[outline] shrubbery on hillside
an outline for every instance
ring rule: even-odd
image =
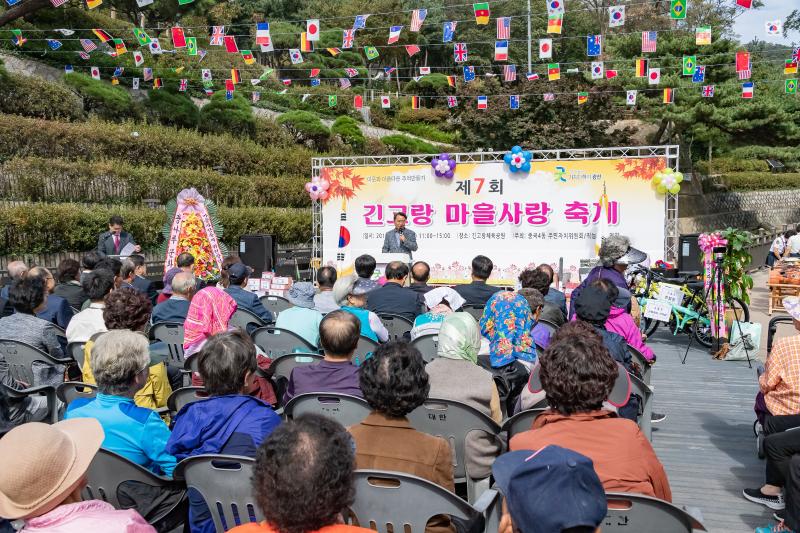
[[[96,80],[84,74],[73,73],[65,75],[64,79],[67,84],[78,92],[83,99],[84,110],[93,113],[106,120],[118,122],[127,119],[141,119],[142,113],[140,106],[134,102],[130,94],[127,90],[103,81]]]
[[[62,120],[75,121],[84,119],[83,105],[80,98],[73,91],[61,84],[48,82],[39,78],[29,77],[8,73],[0,64],[0,113],[16,114],[25,116],[50,120]]]

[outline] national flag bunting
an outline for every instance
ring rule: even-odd
[[[80,43],[84,50],[84,51],[88,53],[93,51],[97,49],[97,45],[90,39],[80,39]]]
[[[448,75],[447,78],[448,85],[451,87],[456,87],[456,77],[451,75]]]
[[[744,99],[752,99],[754,96],[754,82],[747,82],[742,84],[742,93],[741,97]]]
[[[104,30],[98,28],[92,29],[92,31],[98,38],[102,43],[105,43],[113,39],[112,38],[111,35]]]
[[[648,83],[651,85],[658,85],[660,82],[660,68],[650,68],[648,71]]]
[[[291,64],[299,64],[303,62],[303,57],[300,50],[298,49],[290,49],[289,52]]]
[[[789,79],[785,80],[785,92],[788,94],[797,94],[797,84],[798,80],[796,79]]]
[[[443,23],[443,43],[452,42],[456,29],[457,25],[457,21],[449,21]]]
[[[588,100],[589,95],[588,92],[583,91],[585,92],[578,92],[577,95],[578,105],[582,105],[586,103]]]
[[[686,12],[687,4],[686,0],[671,0],[671,4],[670,13],[671,18],[677,20],[681,20],[686,18]]]
[[[420,66],[419,69],[419,74],[422,75],[427,75],[431,74],[431,67],[427,66]]]
[[[188,79],[180,79],[179,90],[180,92],[184,92],[187,91],[188,87]]]
[[[329,107],[336,107],[338,102],[338,100],[337,95],[328,95],[328,103]]]
[[[798,63],[796,59],[786,59],[784,69],[784,74],[796,74],[798,71]]]
[[[100,80],[101,79],[99,67],[94,66],[90,68],[90,74],[92,78],[96,80]]]
[[[453,108],[457,106],[457,97],[455,96],[448,96],[447,99],[448,106],[449,108]]]
[[[320,34],[320,24],[318,19],[309,19],[307,21],[306,38],[310,41],[318,41]]]
[[[635,64],[635,77],[646,77],[648,70],[648,60],[643,58],[637,58]]]
[[[701,93],[703,98],[711,98],[714,96],[715,90],[715,86],[713,85],[706,85],[702,87],[702,91]]]
[[[421,50],[419,46],[415,44],[410,44],[412,45],[405,45],[405,49],[409,57],[412,57],[420,52]]]
[[[144,62],[144,60],[142,52],[137,50],[138,51],[133,51],[133,56],[134,62],[137,67],[142,65]]]
[[[752,8],[752,0],[736,0],[736,4],[741,7],[748,9]]]
[[[703,83],[705,80],[705,66],[701,66],[697,65],[692,77],[692,83]]]
[[[343,29],[342,48],[345,49],[349,49],[353,48],[354,42],[354,38],[355,30],[351,29]]]
[[[120,38],[115,38],[113,40],[115,52],[117,56],[127,53],[127,49],[125,44],[123,40]]]
[[[488,107],[488,97],[483,95],[477,97],[477,108],[483,110],[487,109]]]
[[[367,59],[369,60],[373,60],[379,57],[379,53],[377,49],[373,46],[367,46],[363,48]]]
[[[57,50],[62,47],[62,43],[60,41],[53,39],[47,39],[47,43],[48,47],[52,50]]]
[[[320,69],[318,68],[312,68],[310,71],[309,77],[314,78],[318,76],[320,72]]]
[[[411,101],[412,109],[416,110],[420,108],[420,97],[418,96],[412,96]]]
[[[614,78],[618,75],[618,71],[613,69],[607,69],[605,72],[606,79],[610,79]]]
[[[400,36],[403,26],[393,26],[390,28],[390,32],[387,44],[391,44],[395,43],[399,41]]]
[[[552,39],[548,38],[544,39],[539,39],[539,59],[545,59],[552,58]]]
[[[564,0],[546,0],[548,15],[559,14],[565,13]]]
[[[626,105],[636,105],[637,94],[637,90],[627,90],[626,93]]]
[[[251,50],[242,50],[241,52],[242,58],[244,62],[246,65],[250,65],[255,63],[255,59],[253,54]]]
[[[175,26],[176,27],[171,28],[171,34],[173,46],[175,48],[186,48],[186,39],[185,34],[183,28]]]
[[[313,41],[309,40],[308,37],[307,32],[302,32],[300,36],[300,52],[313,52]]]
[[[780,35],[783,31],[783,22],[780,20],[775,20],[773,21],[769,21],[765,22],[765,30],[768,35]]]
[[[671,88],[665,88],[663,91],[663,103],[666,104],[670,104],[674,103],[674,90]]]
[[[625,5],[619,6],[613,6],[609,7],[609,27],[619,27],[625,25]]]
[[[509,105],[510,109],[519,109],[520,102],[520,98],[519,95],[510,95],[509,98]]]
[[[240,53],[234,36],[230,35],[225,35],[223,38],[224,45],[227,53]]]
[[[591,79],[603,79],[604,69],[603,62],[601,61],[599,62],[592,62],[591,67]]]
[[[526,74],[526,79],[529,81],[537,80],[540,78],[539,77],[538,73],[533,72],[529,72],[527,73]]]
[[[86,0],[87,8],[90,9],[94,9],[98,7],[103,3],[102,0]]]
[[[50,0],[53,7],[60,7],[60,6],[65,4],[67,0]]]
[[[358,110],[362,109],[363,105],[363,96],[361,95],[354,95],[353,107]]]
[[[213,46],[222,46],[224,42],[225,32],[224,26],[212,26],[212,33],[210,39],[209,44]],[[257,28],[265,24],[266,28],[267,36],[269,35],[269,27],[268,23],[257,23]],[[259,37],[257,29],[257,41]]]
[[[192,56],[198,56],[198,52],[197,37],[187,37],[186,41],[187,45],[186,47],[187,55]],[[252,53],[250,53],[251,59],[252,57]],[[252,62],[255,62],[254,58]],[[246,64],[251,64],[250,62]]]
[[[66,64],[64,67],[65,71],[65,74],[70,74],[74,73],[74,70],[72,65],[70,64]]]
[[[475,78],[475,73],[474,66],[464,66],[463,69],[464,81],[466,82],[470,82],[474,80]]]
[[[358,75],[358,70],[354,68],[345,68],[345,69],[346,74],[350,77],[353,77]]]
[[[384,95],[382,96],[381,97],[381,107],[385,109],[387,109],[391,107],[391,101],[389,96],[388,95]]]
[[[710,45],[712,40],[712,34],[710,26],[703,26],[701,27],[697,27],[695,33],[695,40],[697,46]]]
[[[465,62],[468,58],[467,43],[456,43],[454,46],[454,61],[458,63]]]
[[[267,22],[256,23],[256,44],[264,46],[269,46],[271,43],[271,37],[269,23]],[[222,44],[220,39],[220,44]]]
[[[481,25],[485,25],[489,23],[490,15],[490,8],[488,2],[482,2],[480,3],[474,3],[473,6],[476,22],[476,24]]]
[[[551,64],[548,64],[548,81],[555,81],[560,79],[560,67],[559,63],[555,63]]]
[[[148,34],[143,30],[139,28],[133,28],[133,33],[138,42],[139,46],[148,46],[152,40]]]
[[[642,53],[651,53],[656,52],[657,46],[657,31],[643,31],[642,34],[642,40],[641,47]]]
[[[342,52],[341,49],[334,47],[330,48],[326,48],[326,50],[331,56],[335,57],[337,56]]]
[[[511,82],[516,81],[517,78],[516,65],[505,65],[503,69],[504,75],[504,82]]]
[[[231,69],[231,77],[230,79],[233,85],[235,85],[241,82],[241,78],[239,70],[235,68]]]
[[[553,93],[544,93],[543,96],[543,100],[546,101],[554,101],[555,99],[555,94]]]
[[[151,68],[144,68],[143,71],[143,77],[144,81],[149,81],[153,79],[153,69]]]
[[[212,73],[210,69],[202,69],[201,72],[201,78],[203,82],[207,82],[212,81],[213,78]]]
[[[602,54],[602,35],[588,35],[587,38],[587,56],[594,57],[598,56]]]
[[[494,61],[508,61],[508,40],[503,40],[501,41],[496,41],[495,48]]]
[[[511,22],[511,17],[500,17],[496,19],[496,24],[497,40],[509,40],[511,32],[510,30]]]
[[[695,71],[696,63],[696,56],[683,56],[682,65],[682,76],[693,76]]]
[[[427,15],[427,9],[415,9],[412,13],[412,17],[410,27],[410,32],[419,32],[424,21]]]
[[[548,17],[547,34],[562,34],[563,14],[556,14]]]

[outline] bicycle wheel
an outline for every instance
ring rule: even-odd
[[[711,347],[713,343],[713,337],[711,331],[711,323],[707,324],[703,323],[699,320],[695,320],[693,324],[693,333],[697,341],[705,347]],[[749,307],[744,302],[735,297],[728,305],[728,311],[730,311],[742,322],[750,322],[750,316]],[[700,313],[704,318],[708,318],[708,313],[707,306],[704,306]]]
[[[642,330],[647,337],[649,338],[653,335],[660,325],[659,321],[648,318],[642,317]]]

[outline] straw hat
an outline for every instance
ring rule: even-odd
[[[53,425],[41,423],[27,423],[12,429],[0,441],[0,517],[12,520],[40,516],[57,507],[81,482],[104,438],[104,433],[99,421],[91,418],[68,419]]]

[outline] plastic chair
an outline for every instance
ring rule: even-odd
[[[306,393],[294,397],[284,406],[284,418],[291,419],[309,413],[317,414],[331,418],[335,420],[345,427],[351,426],[360,423],[372,411],[366,401],[358,397],[335,393]]]
[[[83,369],[83,365],[85,357],[85,343],[81,342],[73,342],[68,344],[68,351],[71,356],[75,361],[82,373]]]
[[[264,521],[264,516],[256,503],[252,491],[251,478],[255,459],[246,457],[222,455],[199,455],[185,459],[178,464],[174,473],[176,479],[184,479],[188,488],[192,488],[198,491],[205,501],[209,509],[217,532],[224,532],[239,524]]]
[[[484,306],[463,305],[461,311],[469,313],[471,315],[478,321],[482,318],[484,310]]]
[[[608,513],[601,527],[603,533],[627,533],[635,531],[637,533],[660,533],[665,532],[676,533],[697,531],[706,531],[705,527],[696,519],[686,511],[668,502],[647,496],[635,494],[619,493],[607,493]]]
[[[87,485],[82,492],[83,500],[101,500],[107,502],[117,509],[122,509],[119,499],[119,486],[126,481],[134,481],[147,485],[166,489],[183,488],[183,483],[164,477],[155,475],[149,470],[113,452],[101,448],[94,457],[87,472]],[[155,524],[183,505],[183,501],[178,501],[170,508],[166,510],[158,516],[151,518],[150,523]]]
[[[45,395],[50,413],[50,420],[54,423],[58,421],[58,411],[55,385],[35,385],[34,373],[32,368],[34,363],[49,365],[65,365],[71,362],[71,359],[58,359],[32,346],[22,342],[0,338],[0,352],[7,362],[9,375],[16,381],[23,382],[32,385],[25,389],[19,390],[3,385],[8,396],[12,398],[22,398],[33,395]]]
[[[184,340],[184,325],[180,323],[162,322],[152,325],[149,334],[150,339],[163,342],[169,347],[169,359],[176,361],[180,360],[182,365],[184,352],[183,348]]]
[[[429,363],[438,356],[438,340],[439,338],[437,333],[432,333],[417,337],[411,342],[411,346],[415,347],[421,353],[425,363]]]
[[[304,339],[292,331],[272,326],[264,326],[257,329],[251,333],[251,337],[256,345],[264,351],[266,355],[272,359],[300,350],[305,353],[314,353],[318,352],[318,348],[312,345]]]
[[[405,334],[409,333],[413,327],[413,322],[407,318],[396,314],[386,313],[388,314],[380,314],[379,317],[386,327],[389,333],[389,340],[401,339],[405,338]]]
[[[379,346],[375,341],[362,335],[359,340],[353,358],[353,362],[358,366],[371,356],[376,351]]]
[[[648,440],[652,442],[652,421],[651,423],[652,408],[653,390],[635,375],[629,374],[632,394],[636,394],[641,398],[640,405],[640,414],[638,420],[638,424],[641,430]]]
[[[259,328],[267,324],[259,317],[253,313],[245,309],[239,308],[234,312],[229,321],[229,326],[238,328],[248,333],[250,329]],[[251,324],[255,328],[250,328]]]
[[[449,442],[453,451],[454,478],[456,483],[467,483],[467,489],[468,501],[473,502],[479,493],[478,484],[485,485],[488,489],[488,477],[484,480],[476,480],[467,473],[466,462],[466,439],[468,434],[474,431],[481,431],[494,437],[500,442],[497,437],[501,430],[500,426],[487,415],[464,403],[452,400],[428,398],[425,403],[407,415],[412,426],[419,431],[432,435],[442,437]]]
[[[554,323],[548,320],[544,319],[539,319],[536,324],[540,324],[548,329],[552,337],[552,335],[558,330],[558,326]]]
[[[294,306],[288,299],[280,296],[266,295],[259,298],[262,304],[268,311],[272,312],[273,315],[276,319],[281,312]]]
[[[188,387],[184,387],[176,390],[171,393],[167,400],[167,406],[170,413],[174,414],[178,412],[186,405],[204,398],[197,396],[197,391],[204,391],[203,387],[192,386]]]
[[[91,399],[96,397],[98,388],[94,385],[81,382],[65,382],[58,386],[56,390],[56,394],[59,400],[68,406],[73,401],[78,398]]]
[[[373,470],[356,470],[354,474],[355,484],[355,500],[349,509],[362,527],[375,529],[380,533],[387,533],[390,524],[394,532],[403,532],[408,525],[410,533],[424,533],[426,524],[431,517],[438,515],[449,515],[472,521],[482,515],[498,500],[499,492],[488,489],[474,505],[469,504],[448,490],[422,478],[402,473]]]
[[[260,373],[271,380],[279,403],[282,404],[282,399],[288,385],[288,381],[292,371],[296,367],[317,362],[322,360],[323,356],[317,353],[291,353],[280,356],[272,362],[267,372]]]
[[[645,384],[650,385],[652,372],[652,367],[642,353],[631,345],[627,345],[627,349],[631,356],[633,361],[639,364],[642,369],[643,380]]]
[[[538,416],[547,410],[547,408],[531,408],[518,413],[504,421],[500,430],[506,432],[509,441],[517,434],[531,429],[534,421]]]

